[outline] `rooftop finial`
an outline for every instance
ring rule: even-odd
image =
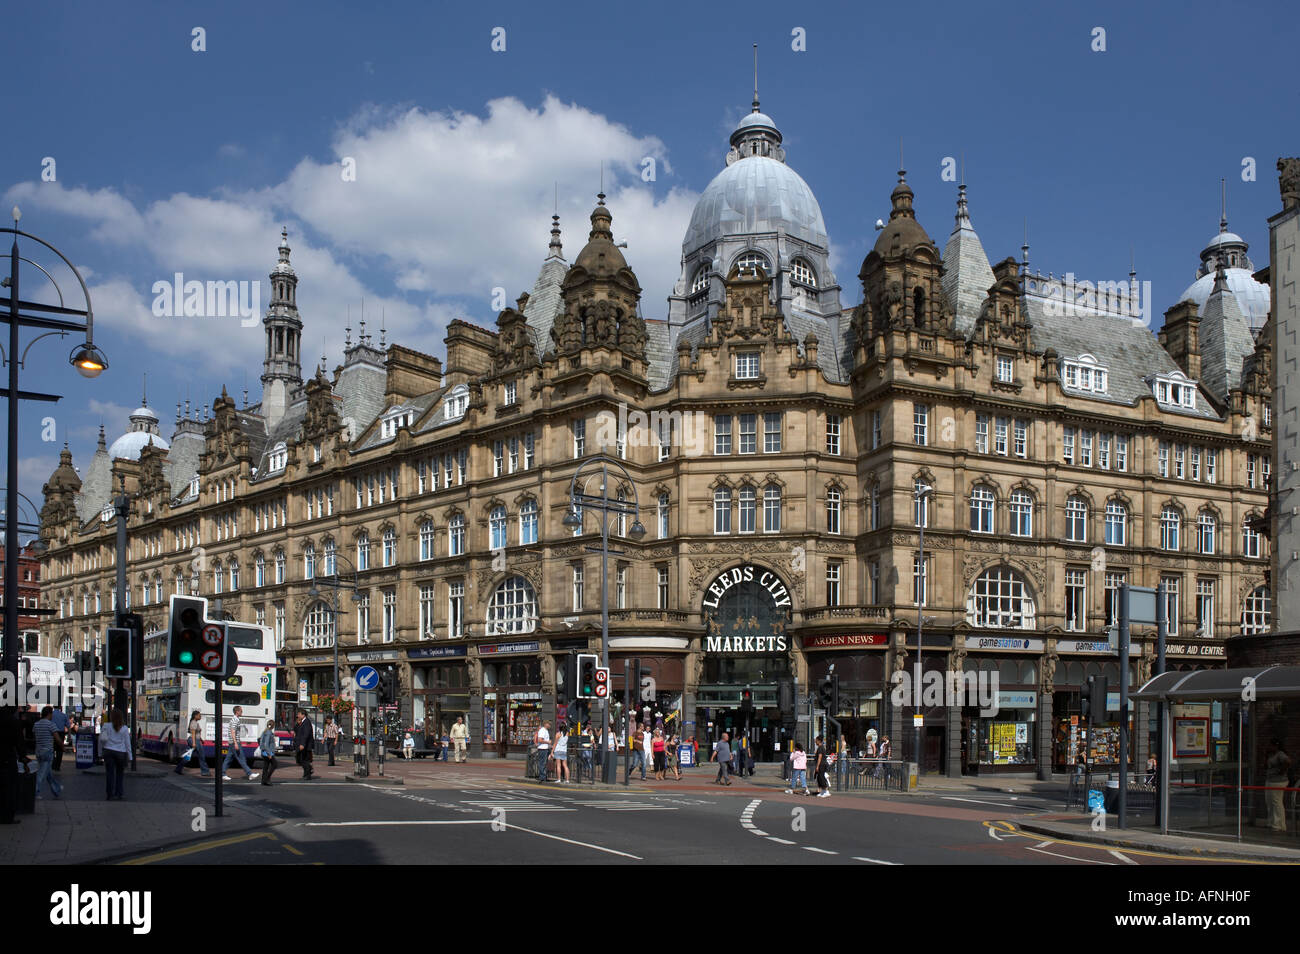
[[[386,306],[381,306],[381,330],[380,347],[382,348],[386,347]]]
[[[142,374],[142,407],[147,407],[147,372]]]
[[[753,49],[754,87],[754,96],[752,104],[752,112],[756,113],[760,112],[760,108],[758,90],[758,44],[754,42]]]
[[[1024,238],[1022,246],[1022,268],[1024,272],[1028,273],[1029,262],[1028,255],[1029,247],[1027,231],[1027,216],[1024,220]]]
[[[563,258],[561,238],[561,232],[559,224],[559,217],[558,212],[552,216],[551,237],[549,245],[549,257],[554,258]]]
[[[1221,178],[1221,208],[1220,231],[1222,233],[1227,231],[1226,204],[1226,179]]]
[[[603,205],[604,193],[604,184],[603,163],[603,159],[600,164],[600,190],[598,194],[599,203],[597,204]]]
[[[1130,290],[1135,282],[1136,273],[1135,262],[1135,247],[1131,244],[1130,255],[1130,271],[1129,275],[1130,279]]]

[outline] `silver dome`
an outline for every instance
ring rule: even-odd
[[[170,447],[169,443],[158,435],[143,431],[135,431],[124,434],[113,442],[108,451],[110,459],[121,458],[131,460],[138,460],[144,447],[151,444],[163,451],[168,451]]]
[[[1255,280],[1250,271],[1242,268],[1226,268],[1225,273],[1228,288],[1235,296],[1253,332],[1264,325],[1269,314],[1271,295],[1270,287]],[[1205,304],[1214,289],[1215,272],[1209,272],[1199,278],[1182,293],[1178,301],[1194,301],[1198,307],[1198,313],[1203,313]]]
[[[718,237],[769,232],[783,232],[823,249],[828,248],[828,236],[820,207],[808,184],[784,162],[762,156],[750,156],[734,162],[719,173],[705,189],[695,207],[683,244],[683,254],[688,255]],[[770,125],[770,120],[756,112],[751,118],[761,117]]]

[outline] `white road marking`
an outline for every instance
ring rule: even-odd
[[[963,802],[991,805],[1002,808],[1006,808],[1013,807],[1004,802],[997,802],[953,796],[940,796],[944,800],[953,800]]]
[[[1108,865],[1112,865],[1115,863],[1096,859],[1085,859],[1053,852],[1043,850],[1037,847],[1027,847],[1026,850],[1040,853],[1080,863],[1090,863]]]
[[[506,823],[507,828],[526,832],[547,838],[620,856],[636,860],[644,860],[643,858],[627,853],[597,845],[574,840],[551,834],[525,828],[512,824]]]
[[[853,860],[869,863],[881,865],[898,866],[900,863],[858,856],[854,856]]]
[[[828,855],[836,855],[838,852],[818,848],[810,846],[804,846],[803,849],[812,852]]]
[[[778,843],[788,845],[793,845],[797,842],[769,835],[765,837],[769,838],[767,839]]]
[[[298,827],[362,827],[385,826],[415,826],[438,825],[462,825],[491,824],[494,819],[459,819],[457,820],[392,820],[298,823]]]
[[[1134,860],[1129,858],[1118,850],[1110,849],[1108,853],[1122,861],[1131,865],[1136,865],[1139,863]]]

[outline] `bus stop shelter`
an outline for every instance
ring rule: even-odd
[[[1273,666],[1248,668],[1167,672],[1156,676],[1131,695],[1133,699],[1158,706],[1160,744],[1157,758],[1158,796],[1149,818],[1133,818],[1137,824],[1159,826],[1161,831],[1299,846],[1296,812],[1295,760],[1279,783],[1276,767],[1270,780],[1268,766],[1275,739],[1293,761],[1300,746],[1300,666]]]

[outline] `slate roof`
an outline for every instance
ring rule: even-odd
[[[1202,383],[1222,403],[1226,403],[1229,391],[1241,386],[1242,362],[1253,354],[1255,343],[1248,318],[1242,310],[1236,296],[1225,281],[1217,281],[1213,292],[1202,308],[1199,330],[1202,360]]]
[[[970,221],[965,198],[965,188],[963,184],[959,195],[956,222],[943,254],[942,288],[955,313],[955,326],[959,332],[968,337],[974,329],[989,289],[996,281],[982,244]]]
[[[80,493],[75,497],[75,506],[79,519],[84,523],[99,514],[112,495],[112,484],[111,461],[102,441],[82,476],[82,485]]]
[[[562,283],[570,266],[560,255],[551,254],[544,262],[524,309],[524,316],[534,338],[534,345],[539,359],[553,348],[550,333],[556,319],[565,310],[561,290]]]
[[[1035,349],[1041,352],[1051,347],[1064,359],[1090,352],[1108,372],[1108,392],[1104,395],[1070,391],[1082,401],[1090,399],[1134,407],[1139,399],[1153,394],[1148,378],[1155,374],[1169,374],[1181,370],[1147,327],[1128,317],[1095,312],[1063,314],[1058,301],[1050,306],[1047,299],[1027,293],[1022,300],[1027,318],[1032,325],[1031,340]],[[1219,417],[1205,400],[1199,401],[1195,410],[1165,408],[1166,412],[1213,420]]]

